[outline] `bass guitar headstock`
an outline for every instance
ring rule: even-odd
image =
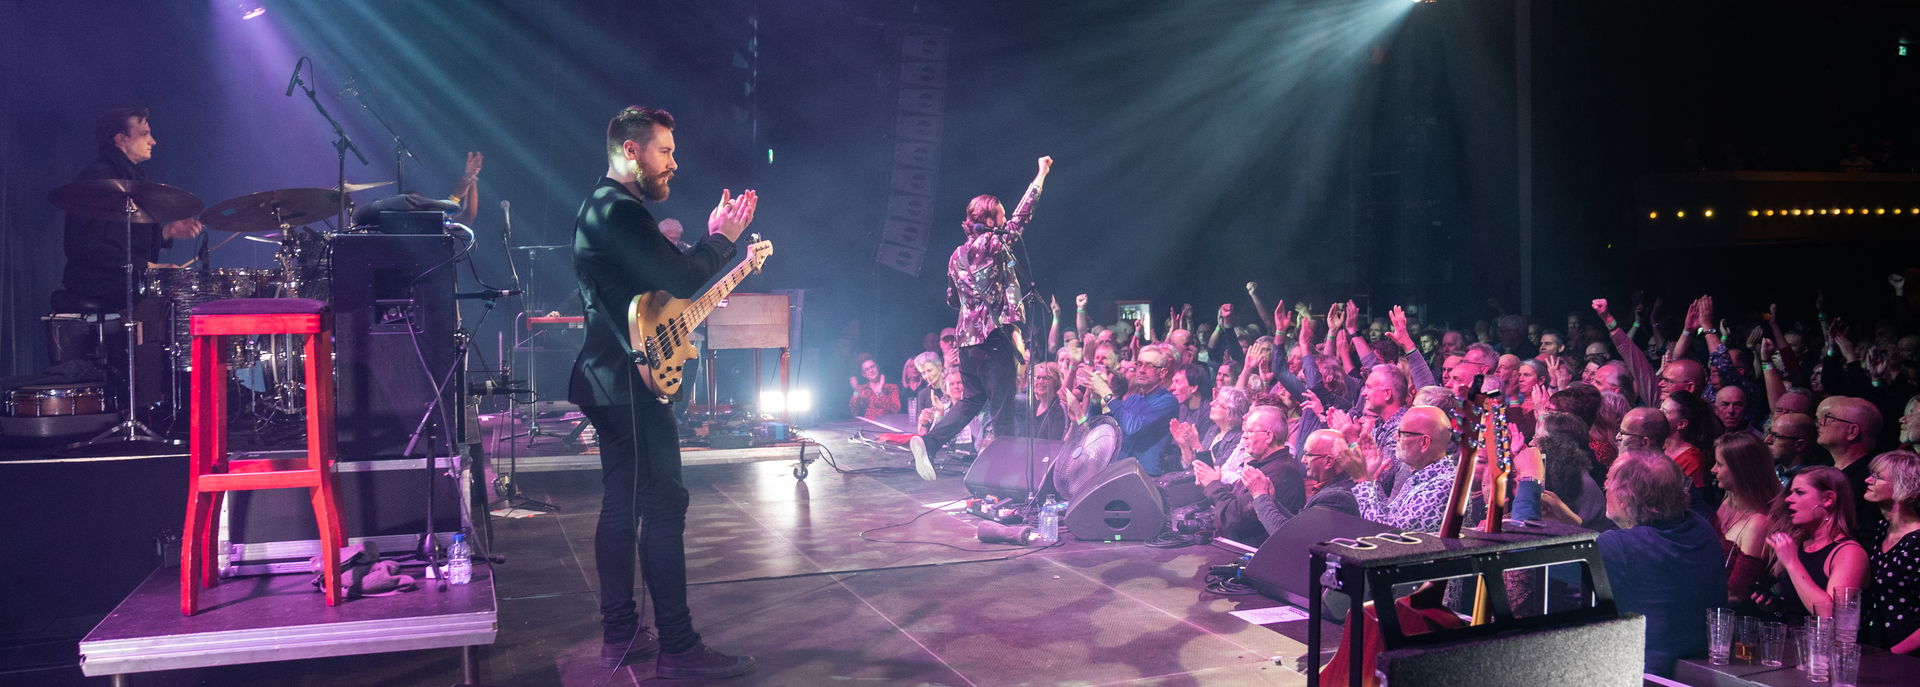
[[[760,272],[765,262],[773,253],[773,244],[768,240],[763,239],[759,234],[751,234],[750,239],[751,243],[748,248],[750,254],[749,259],[752,272],[756,273]]]

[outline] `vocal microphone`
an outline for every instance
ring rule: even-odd
[[[299,77],[300,73],[300,68],[303,63],[307,62],[309,58],[304,56],[297,60],[284,95],[287,97],[291,96],[295,87],[300,81]]]
[[[511,296],[519,295],[524,292],[519,289],[484,289],[479,291],[469,292],[456,292],[453,297],[457,300],[470,299],[484,299],[489,300]]]
[[[500,207],[503,213],[503,220],[505,227],[505,231],[510,234],[511,228],[510,201],[504,199],[500,201]]]
[[[984,543],[1007,544],[1023,546],[1027,545],[1033,536],[1030,528],[1013,525],[1004,525],[990,521],[980,523],[977,527],[977,538]]]

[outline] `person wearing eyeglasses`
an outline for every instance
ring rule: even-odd
[[[1830,465],[1831,461],[1815,441],[1816,428],[1814,419],[1810,415],[1799,413],[1784,413],[1776,416],[1762,439],[1773,457],[1775,474],[1783,487],[1789,484],[1793,474],[1801,469],[1816,465]]]
[[[1352,492],[1356,482],[1340,469],[1343,453],[1351,450],[1338,430],[1322,429],[1309,434],[1304,443],[1302,462],[1309,494],[1304,506],[1296,510],[1287,508],[1276,499],[1276,486],[1261,471],[1250,471],[1244,474],[1243,481],[1252,497],[1254,514],[1268,533],[1276,532],[1291,518],[1310,509],[1325,508],[1349,515],[1359,516],[1359,508]]]
[[[1412,475],[1388,497],[1382,494],[1377,478],[1384,466],[1368,466],[1363,451],[1347,451],[1342,454],[1340,465],[1342,471],[1356,482],[1353,492],[1361,516],[1369,520],[1405,530],[1434,531],[1440,527],[1459,457],[1450,451],[1452,424],[1444,410],[1431,406],[1417,405],[1410,408],[1402,418],[1396,437],[1398,460],[1410,469]]]
[[[1901,447],[1909,451],[1920,452],[1920,395],[1916,395],[1908,400],[1903,409],[1903,415],[1898,419],[1899,425],[1898,442]]]
[[[1245,458],[1244,465],[1229,461],[1218,469],[1202,461],[1194,461],[1193,466],[1195,480],[1212,503],[1218,535],[1245,543],[1263,542],[1272,531],[1264,527],[1254,508],[1254,495],[1246,480],[1258,479],[1267,484],[1279,506],[1289,512],[1299,512],[1306,502],[1304,469],[1286,447],[1288,423],[1284,411],[1274,406],[1254,406],[1243,419],[1241,450],[1234,455]]]
[[[1165,344],[1154,344],[1142,349],[1126,374],[1127,388],[1117,397],[1113,381],[1103,374],[1092,374],[1086,379],[1089,391],[1102,400],[1108,414],[1119,422],[1124,437],[1115,458],[1135,457],[1149,475],[1156,476],[1178,468],[1177,462],[1163,459],[1172,446],[1170,422],[1178,416],[1179,403],[1165,385],[1172,356]]]
[[[1875,453],[1876,438],[1880,433],[1883,420],[1878,407],[1864,399],[1842,396],[1833,396],[1821,402],[1816,411],[1817,425],[1816,441],[1832,455],[1835,467],[1843,472],[1852,488],[1856,510],[1855,514],[1856,532],[1876,526],[1881,518],[1879,509],[1865,500],[1865,482],[1870,470],[1868,458]]]

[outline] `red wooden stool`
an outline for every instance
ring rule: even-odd
[[[319,531],[325,601],[330,607],[338,602],[339,584],[338,548],[346,542],[331,470],[336,448],[330,314],[324,302],[304,299],[232,299],[209,302],[195,307],[191,319],[191,420],[189,496],[181,548],[181,609],[184,616],[195,613],[199,588],[217,585],[213,526],[225,491],[308,487]],[[306,334],[304,351],[307,450],[305,459],[228,460],[227,435],[227,391],[225,368],[220,358],[220,336],[260,334]]]

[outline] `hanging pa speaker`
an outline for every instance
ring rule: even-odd
[[[1002,437],[993,441],[979,454],[966,472],[964,482],[970,494],[975,497],[990,495],[1020,499],[1035,495],[1034,482],[1042,480],[1051,468],[1054,458],[1060,455],[1065,441],[1027,437]]]
[[[1150,539],[1165,530],[1167,510],[1160,493],[1141,467],[1137,459],[1128,458],[1110,464],[1087,481],[1088,486],[1072,498],[1066,516],[1066,524],[1075,538],[1083,540],[1117,541]]]
[[[1327,508],[1307,508],[1284,523],[1261,544],[1246,568],[1244,577],[1250,586],[1267,597],[1308,609],[1310,545],[1341,538],[1356,539],[1360,537],[1400,531],[1395,528]]]

